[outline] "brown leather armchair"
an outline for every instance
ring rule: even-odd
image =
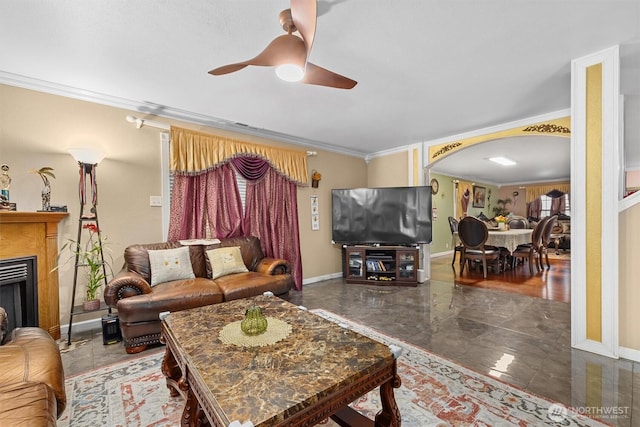
[[[105,301],[109,307],[117,309],[124,345],[127,353],[135,353],[145,350],[148,346],[160,343],[161,329],[160,313],[178,311],[262,294],[268,291],[278,296],[286,295],[293,287],[290,264],[287,260],[264,257],[258,237],[247,236],[221,239],[219,243],[211,245],[189,245],[189,257],[195,278],[174,280],[151,286],[151,269],[148,250],[176,249],[183,245],[179,242],[168,242],[152,244],[133,245],[126,248],[124,256],[125,263],[122,269],[106,286],[104,295]],[[239,246],[243,263],[248,271],[230,274],[212,279],[212,268],[206,252],[217,248]]]
[[[0,347],[0,425],[33,427],[54,426],[66,407],[66,394],[64,384],[64,372],[59,350],[55,341],[45,330],[35,327],[15,328],[7,338],[7,318],[5,310],[0,306],[0,343],[6,339],[6,343]]]

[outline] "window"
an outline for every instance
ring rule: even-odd
[[[541,195],[543,196],[540,196],[541,202],[541,209],[540,218],[544,218],[550,215],[551,205],[551,200],[553,199],[545,195]]]
[[[541,202],[541,207],[540,218],[545,218],[551,214],[551,210],[552,202],[553,198],[545,195],[540,196]],[[565,210],[564,215],[570,216],[570,199],[566,193],[563,197],[565,205]]]
[[[246,190],[247,180],[239,173],[234,168],[234,172],[240,195],[243,213],[245,212],[246,206]]]

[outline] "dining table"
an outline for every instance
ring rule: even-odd
[[[510,229],[506,230],[492,229],[488,229],[488,238],[484,245],[487,245],[506,248],[511,255],[519,245],[531,243],[531,236],[534,229]],[[457,245],[460,241],[459,240],[458,233],[457,231],[453,233]]]

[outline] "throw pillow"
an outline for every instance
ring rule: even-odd
[[[150,264],[151,276],[151,286],[174,280],[187,279],[191,279],[195,278],[189,254],[189,247],[180,247],[180,248],[161,250],[148,250]]]
[[[233,247],[225,247],[209,250],[206,252],[211,265],[212,275],[212,279],[235,273],[248,272],[241,255],[240,248],[238,245]]]

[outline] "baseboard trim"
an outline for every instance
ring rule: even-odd
[[[430,258],[437,258],[441,257],[448,256],[452,255],[454,251],[453,250],[449,250],[449,251],[434,253],[431,254]]]
[[[633,349],[624,347],[619,347],[619,357],[637,362],[640,362],[640,350]]]
[[[78,322],[73,322],[72,334],[83,332],[95,330],[100,330],[102,327],[101,321],[102,322],[101,318],[97,318]],[[68,336],[69,327],[68,323],[61,326],[61,336]]]
[[[319,276],[303,279],[303,285],[306,285],[323,281],[343,277],[341,272],[336,272],[338,273],[333,273],[326,275]]]

